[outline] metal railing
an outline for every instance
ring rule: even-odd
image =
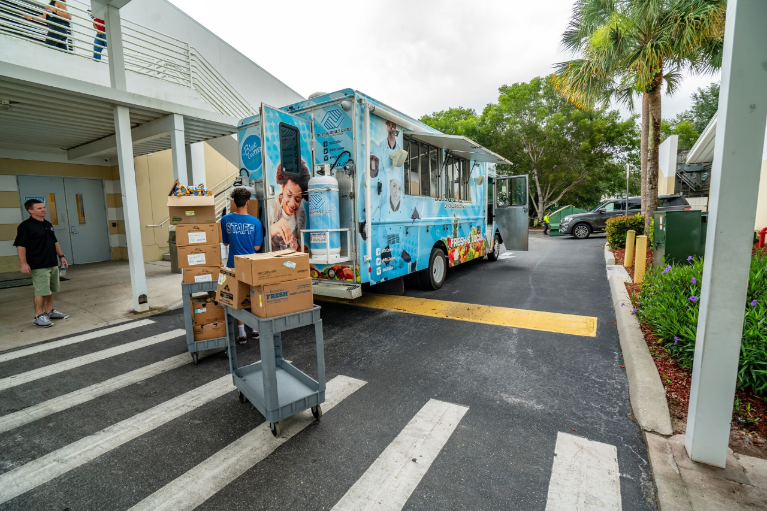
[[[217,111],[226,115],[241,118],[253,115],[255,111],[197,50],[188,43],[124,18],[122,22],[125,65],[126,70],[192,89],[198,92],[201,98]],[[98,23],[89,10],[89,3],[82,0],[69,0],[64,11],[52,7],[40,0],[3,0],[0,4],[0,36],[9,36],[35,43],[55,51],[107,64],[110,57],[101,19]]]

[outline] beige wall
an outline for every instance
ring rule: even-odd
[[[125,241],[125,222],[117,218],[122,217],[123,198],[120,192],[118,167],[57,163],[24,160],[0,159],[0,176],[15,176],[10,180],[0,181],[0,207],[9,212],[19,210],[19,195],[12,183],[17,175],[50,175],[66,177],[88,177],[105,179],[106,202],[110,217],[108,222],[112,260],[127,260],[127,245]],[[168,252],[168,222],[161,227],[146,227],[160,223],[168,218],[167,195],[174,182],[170,149],[162,152],[134,158],[138,198],[141,236],[145,261],[156,261],[162,259],[162,254]],[[228,160],[205,143],[206,181],[210,187],[238,170]],[[0,273],[19,271],[18,258],[9,252],[16,233],[17,222],[7,223],[0,222],[0,243],[6,251],[0,257]],[[1,183],[10,183],[7,187],[12,189],[4,190]]]
[[[766,227],[767,227],[767,158],[762,163],[759,189],[757,203],[757,207],[755,223],[755,230],[758,231]]]

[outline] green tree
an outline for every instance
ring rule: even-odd
[[[709,72],[721,66],[726,0],[577,0],[569,26],[563,35],[563,46],[580,57],[557,65],[557,88],[566,97],[579,106],[593,108],[614,99],[624,102],[633,108],[634,95],[642,94],[641,148],[642,206],[648,229],[652,211],[657,210],[657,194],[660,138],[661,134],[661,88],[665,81],[668,93],[672,93],[679,80],[681,71],[685,69],[695,73]]]
[[[533,186],[532,203],[537,216],[542,216],[543,212],[570,194],[576,205],[592,204],[600,199],[602,193],[611,187],[608,183],[624,182],[621,190],[625,190],[625,163],[637,161],[637,135],[635,119],[621,120],[618,112],[599,109],[584,111],[562,97],[554,88],[552,76],[500,87],[498,102],[486,106],[476,126],[477,141],[511,161],[511,168],[499,167],[499,174],[529,174]],[[589,187],[589,194],[582,190]]]
[[[478,131],[479,118],[474,110],[461,107],[457,107],[423,116],[420,121],[438,130],[442,133],[465,136],[473,139],[477,138]]]
[[[699,137],[699,133],[695,128],[695,124],[691,120],[684,118],[681,114],[671,120],[663,120],[661,123],[661,140],[664,140],[670,136],[675,135],[679,136],[678,150],[689,150],[694,144]]]
[[[696,92],[692,94],[693,103],[690,112],[691,119],[695,129],[698,133],[702,133],[718,109],[718,103],[720,84],[715,82],[704,88],[699,88]]]

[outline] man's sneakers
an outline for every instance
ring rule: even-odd
[[[39,327],[49,327],[53,326],[52,319],[66,319],[70,316],[54,309],[49,313],[44,313],[36,317],[33,321],[34,324]]]
[[[53,325],[52,321],[49,318],[47,314],[42,314],[34,318],[33,322],[36,326],[41,327],[52,327]]]

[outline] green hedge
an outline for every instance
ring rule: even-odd
[[[692,258],[691,264],[661,267],[654,266],[648,270],[638,298],[637,315],[653,329],[672,358],[685,368],[691,369],[693,363],[701,289],[702,259]],[[767,397],[767,256],[755,256],[751,263],[738,374],[738,387]]]
[[[616,249],[620,249],[625,248],[627,233],[630,229],[636,231],[637,236],[644,234],[644,218],[640,213],[633,216],[620,216],[609,219],[606,223],[606,233],[608,242],[611,248]]]

